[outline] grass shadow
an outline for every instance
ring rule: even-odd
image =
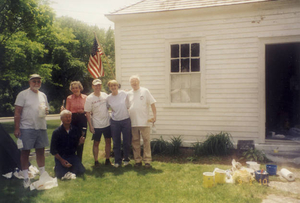
[[[30,188],[24,189],[23,185],[23,181],[24,180],[15,178],[7,179],[3,177],[0,177],[0,198],[1,196],[0,202],[2,202],[2,196],[5,200],[5,202],[34,202],[33,199],[35,199],[42,191],[38,191],[36,190],[30,191]],[[38,179],[34,178],[36,179],[31,179],[31,182],[34,182]]]

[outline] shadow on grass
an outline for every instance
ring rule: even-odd
[[[4,198],[6,203],[15,202],[33,202],[32,199],[33,199],[43,191],[36,191],[38,190],[30,191],[30,188],[24,189],[23,185],[23,181],[24,180],[15,178],[7,179],[3,177],[0,177],[0,197],[1,197],[0,202],[2,202],[2,200],[1,199]],[[30,180],[33,182],[37,180]]]
[[[104,165],[100,165],[96,167],[93,166],[91,169],[87,169],[85,173],[86,174],[91,176],[100,177],[105,177],[105,174],[108,173],[112,174],[116,176],[122,175],[127,172],[129,171],[133,171],[137,173],[138,175],[143,176],[149,173],[158,174],[158,173],[162,173],[163,171],[159,169],[155,169],[154,167],[150,168],[140,167],[139,168],[133,167],[133,165],[124,166],[117,168],[116,168],[111,165],[111,166]]]

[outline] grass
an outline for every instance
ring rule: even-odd
[[[230,184],[218,185],[212,188],[204,188],[202,185],[202,172],[212,171],[216,168],[227,169],[231,167],[230,165],[219,165],[215,164],[209,165],[188,163],[184,164],[159,162],[154,160],[152,169],[138,168],[133,168],[134,160],[128,167],[115,168],[104,165],[104,144],[101,140],[100,152],[102,156],[100,160],[101,165],[94,169],[93,162],[91,134],[88,133],[86,142],[84,148],[83,163],[87,170],[84,176],[79,177],[75,180],[62,181],[58,180],[58,187],[43,191],[30,191],[23,188],[21,180],[15,178],[11,179],[0,178],[0,202],[33,202],[37,203],[42,202],[71,202],[131,202],[193,202],[216,203],[220,202],[252,203],[261,202],[264,197],[273,190],[268,187],[262,186],[256,183],[252,185],[248,184]],[[50,176],[54,177],[54,159],[52,155],[46,156],[46,169]],[[48,130],[49,140],[51,140],[52,131],[59,125],[60,121],[48,121]],[[4,128],[13,136],[13,123],[4,123]],[[35,160],[31,163],[36,166]],[[35,180],[39,179],[36,176]]]

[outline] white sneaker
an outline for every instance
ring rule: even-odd
[[[118,168],[120,165],[121,164],[115,163],[114,166],[116,168]]]
[[[25,189],[29,187],[31,183],[29,178],[26,178],[25,180],[24,178],[23,185]]]
[[[124,161],[123,164],[125,166],[129,165],[129,161]]]

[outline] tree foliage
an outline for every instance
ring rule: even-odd
[[[52,107],[52,111],[57,112],[63,100],[70,94],[69,87],[70,82],[76,80],[81,81],[85,89],[83,93],[89,93],[91,90],[91,82],[93,79],[87,71],[87,66],[95,32],[106,54],[110,64],[109,68],[103,57],[105,77],[101,78],[104,84],[110,79],[114,78],[114,33],[112,29],[106,31],[95,26],[90,26],[77,20],[67,17],[55,18],[55,13],[48,4],[48,0],[0,0],[0,73],[1,77],[0,86],[0,116],[7,116],[13,114],[14,106],[14,102],[17,94],[22,90],[28,88],[28,78],[31,73],[39,73],[43,78],[42,91],[46,93]]]

